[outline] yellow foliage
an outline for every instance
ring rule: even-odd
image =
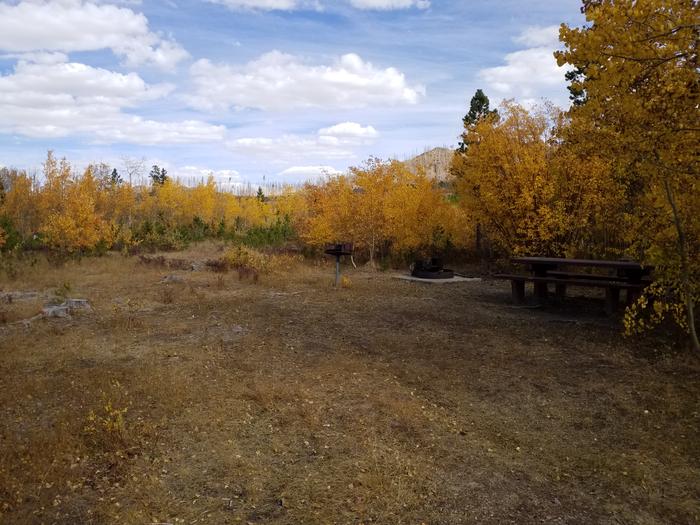
[[[627,308],[624,318],[624,326],[626,335],[640,334],[659,325],[669,315],[684,331],[689,329],[684,303],[679,300],[679,294],[673,288],[673,283],[667,283],[663,281],[656,281],[646,288],[644,292],[638,300]],[[695,297],[696,302],[699,297]]]
[[[119,381],[115,380],[109,383],[109,393],[102,391],[99,408],[91,410],[87,416],[83,431],[86,437],[96,446],[106,451],[119,450],[133,444],[125,418],[131,404],[129,394]]]
[[[241,208],[239,204],[238,199],[235,195],[228,193],[219,193],[217,196],[217,217],[222,220],[227,224],[234,224],[236,220],[241,214]]]
[[[264,255],[256,250],[240,245],[238,245],[226,252],[225,259],[232,268],[250,268],[262,272],[267,271],[268,262],[268,258]]]
[[[241,245],[237,245],[226,252],[224,259],[230,268],[239,269],[249,269],[262,274],[283,271],[287,271],[294,265],[300,263],[300,257],[286,254],[269,254]]]
[[[260,201],[259,199],[251,197],[239,197],[240,216],[239,216],[242,228],[248,228],[262,226],[269,224],[274,216],[274,212],[270,203]]]
[[[591,228],[605,212],[609,184],[604,183],[607,164],[595,154],[584,160],[575,153],[559,146],[556,134],[566,122],[559,110],[549,105],[530,111],[513,102],[504,102],[499,110],[499,116],[490,116],[479,121],[464,132],[470,145],[465,154],[456,152],[451,167],[461,204],[474,222],[482,223],[488,234],[508,252],[514,254],[549,255],[567,255],[584,250],[584,238],[591,233]]]
[[[114,408],[110,400],[103,406],[103,412],[99,415],[92,411],[88,414],[87,423],[84,430],[89,433],[95,433],[101,431],[120,434],[124,432],[125,428],[124,416],[128,412],[128,408]]]
[[[657,266],[657,275],[674,290],[675,298],[664,297],[658,300],[685,305],[687,326],[696,349],[700,352],[694,310],[700,290],[700,209],[698,108],[700,104],[700,74],[698,70],[698,2],[683,0],[604,0],[586,2],[584,11],[588,22],[584,28],[561,27],[560,36],[567,49],[556,54],[560,65],[571,64],[576,73],[571,88],[579,96],[579,103],[571,112],[574,135],[580,145],[586,143],[611,160],[610,176],[619,180],[627,198],[624,209],[617,212],[624,220],[626,239],[631,254]]]
[[[352,242],[358,250],[366,250],[372,264],[378,251],[389,246],[399,252],[407,252],[444,246],[448,239],[455,245],[463,236],[464,225],[460,222],[461,211],[447,200],[445,193],[422,172],[413,173],[402,163],[397,161],[385,162],[372,158],[362,167],[351,168],[349,175],[330,178],[320,185],[306,185],[305,190],[307,216],[300,230],[304,239],[312,245],[321,246],[327,243]]]
[[[131,226],[134,218],[137,212],[137,195],[135,189],[131,186],[127,184],[108,186],[100,195],[101,197],[98,207],[104,214],[106,218],[118,225]]]
[[[41,223],[41,212],[39,204],[40,197],[31,178],[24,173],[15,173],[11,173],[10,184],[10,189],[6,194],[2,204],[2,214],[6,216],[12,223],[19,233],[25,238],[30,236],[39,230]]]
[[[185,223],[190,214],[189,204],[183,187],[179,182],[168,179],[161,185],[154,185],[152,199],[149,201],[152,220],[159,220],[170,226]]]
[[[92,171],[92,167],[88,167],[82,177],[70,178],[70,165],[63,161],[61,170],[56,176],[50,175],[46,190],[42,193],[45,219],[40,230],[45,237],[48,246],[61,252],[68,253],[92,249],[102,242],[110,247],[112,243],[110,224],[97,212],[96,205],[98,189]]]
[[[147,187],[136,187],[111,179],[109,167],[102,165],[89,166],[82,175],[75,175],[66,159],[58,161],[50,151],[45,162],[43,184],[38,185],[24,173],[13,176],[1,211],[25,239],[40,234],[36,241],[64,253],[86,252],[97,247],[128,249],[142,243],[148,247],[181,247],[191,231],[193,236],[233,232],[244,233],[249,229],[289,224],[309,244],[319,246],[331,242],[352,242],[361,250],[366,250],[372,263],[378,253],[386,254],[389,249],[399,252],[412,252],[464,242],[466,234],[464,211],[450,202],[447,193],[422,173],[411,173],[403,163],[370,159],[364,166],[351,169],[348,175],[329,178],[321,184],[283,190],[264,199],[251,195],[241,196],[219,191],[212,177],[194,187],[187,187],[172,179]]]
[[[459,209],[448,201],[445,193],[421,170],[417,173],[412,173],[403,163],[393,162],[389,166],[392,176],[392,186],[387,197],[385,214],[389,239],[395,249],[401,251],[430,250],[436,247],[443,247],[448,239],[457,246],[467,225],[461,222],[464,218]]]
[[[342,242],[356,242],[354,234],[354,219],[353,208],[355,199],[351,180],[346,176],[332,177],[321,185],[307,185],[304,190],[308,215],[302,234],[305,241],[312,245],[321,246],[327,243]]]
[[[285,188],[281,195],[276,196],[272,201],[274,206],[275,211],[278,217],[283,218],[288,217],[295,230],[300,231],[304,230],[308,222],[309,215],[309,211],[307,203],[307,199],[304,191],[299,191],[292,188]]]

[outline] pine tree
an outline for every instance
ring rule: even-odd
[[[111,173],[110,176],[110,182],[114,185],[119,185],[123,183],[124,182],[122,178],[119,174],[116,168],[114,168]]]
[[[163,186],[168,179],[167,172],[165,168],[161,168],[157,165],[153,165],[153,166],[149,175],[151,179],[154,186]]]
[[[498,115],[497,110],[489,110],[490,101],[481,89],[477,89],[470,102],[470,108],[468,112],[463,118],[464,131],[462,135],[462,141],[459,142],[458,153],[465,153],[469,145],[467,138],[468,131],[481,120],[488,117],[495,117]]]

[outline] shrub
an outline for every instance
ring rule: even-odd
[[[195,242],[202,241],[210,237],[213,237],[215,233],[211,227],[198,216],[195,216],[190,224],[177,228],[178,234],[181,239],[186,242]]]
[[[15,228],[9,218],[5,217],[0,217],[0,251],[7,252],[12,251],[16,248],[21,246],[22,240],[20,233]]]
[[[219,273],[223,273],[227,272],[230,268],[230,262],[225,258],[218,259],[213,259],[207,260],[205,264],[208,269],[214,272]]]
[[[110,383],[110,393],[102,392],[100,406],[90,411],[87,417],[83,431],[90,444],[94,447],[103,452],[123,450],[133,445],[133,440],[129,433],[125,418],[131,403],[128,393],[120,383],[115,380]]]
[[[226,252],[224,259],[228,263],[230,267],[239,270],[249,268],[261,273],[267,273],[270,268],[270,257],[258,251],[242,245],[238,245]]]
[[[243,243],[251,247],[276,246],[280,246],[294,237],[295,232],[288,215],[283,218],[278,217],[272,225],[268,226],[254,227],[249,229],[246,233],[243,239]]]
[[[253,249],[242,245],[238,245],[227,251],[224,257],[230,268],[239,270],[253,270],[257,273],[265,274],[285,271],[299,263],[303,259],[301,255],[288,253],[268,253]]]

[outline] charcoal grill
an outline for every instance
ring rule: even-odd
[[[443,262],[438,258],[432,258],[428,261],[422,260],[415,261],[411,274],[414,277],[424,279],[450,279],[454,278],[454,271],[449,269],[444,268]]]
[[[340,244],[335,244],[327,245],[325,252],[327,255],[334,256],[336,260],[335,286],[338,287],[340,280],[340,261],[342,256],[348,256],[352,255],[353,249],[353,245],[350,243],[342,243]]]

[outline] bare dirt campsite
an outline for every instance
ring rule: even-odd
[[[698,0],[213,0],[174,2],[110,0],[0,0],[0,525],[700,525],[700,72]]]
[[[332,262],[284,260],[285,269],[254,278],[209,270],[204,262],[216,258],[220,249],[213,243],[146,260],[116,255],[72,261],[57,267],[41,261],[2,281],[0,340],[0,522],[16,524],[189,523],[447,524],[468,523],[604,523],[691,524],[700,521],[700,370],[697,360],[655,338],[622,339],[619,322],[603,315],[601,301],[576,297],[560,309],[513,307],[508,282],[486,280],[434,287],[392,279],[391,273],[346,269],[346,288],[332,288]],[[90,305],[59,317],[34,317],[53,296],[55,304],[70,298],[86,298]]]

